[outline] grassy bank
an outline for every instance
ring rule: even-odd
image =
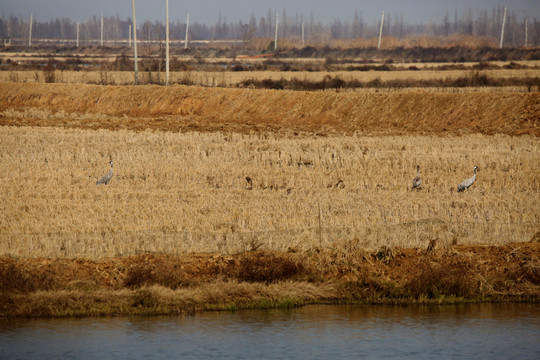
[[[422,249],[383,248],[375,252],[367,252],[356,247],[333,250],[316,249],[301,253],[250,252],[227,256],[206,254],[179,256],[153,254],[92,260],[72,259],[28,259],[0,258],[0,316],[19,317],[51,317],[76,316],[186,314],[207,310],[232,310],[250,308],[288,307],[316,303],[432,303],[436,304],[483,301],[521,301],[536,302],[540,300],[540,243],[536,241],[527,243],[514,243],[501,246],[457,246],[449,251]]]
[[[448,93],[432,93],[421,90],[412,90],[392,93],[324,92],[209,88],[182,86],[107,86],[64,84],[17,83],[0,83],[0,125],[60,126],[91,129],[104,128],[114,130],[120,129],[174,131],[212,131],[252,133],[256,132],[285,133],[304,132],[323,134],[409,135],[430,134],[459,135],[473,133],[519,135],[539,135],[540,93],[484,92]]]

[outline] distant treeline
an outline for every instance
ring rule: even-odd
[[[469,8],[458,14],[457,8],[453,13],[447,12],[441,21],[418,24],[406,23],[402,13],[386,13],[383,29],[384,36],[403,38],[418,35],[424,35],[440,37],[459,35],[500,39],[504,8],[500,3],[489,11]],[[312,13],[307,17],[300,15],[289,16],[284,8],[279,18],[279,39],[300,39],[303,26],[306,41],[324,43],[337,39],[374,38],[379,34],[380,19],[364,19],[361,11],[356,11],[350,20],[337,19],[330,23],[324,24],[314,18]],[[193,40],[240,40],[248,44],[255,38],[273,38],[275,29],[275,13],[269,9],[267,15],[258,18],[252,14],[247,22],[226,22],[220,14],[215,24],[210,25],[199,23],[194,18],[190,21],[189,38]],[[540,21],[534,18],[519,17],[514,10],[508,9],[505,25],[504,44],[512,46],[523,46],[526,40],[528,45],[538,46],[540,41]],[[33,23],[32,37],[38,39],[76,39],[77,23],[68,18],[55,19],[48,21],[41,21],[37,13]],[[10,16],[0,18],[0,37],[10,37],[15,40],[28,38],[30,18]],[[121,19],[118,15],[114,17],[104,17],[104,40],[120,40],[129,38],[129,26],[132,22],[131,18]],[[138,29],[138,39],[159,41],[165,39],[165,24],[160,21],[153,22],[145,21]],[[79,25],[81,42],[101,39],[101,20],[99,16],[95,16]],[[177,21],[170,24],[170,39],[184,40],[187,24]]]

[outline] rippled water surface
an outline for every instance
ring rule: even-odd
[[[540,359],[540,306],[532,304],[468,304],[453,306],[308,306],[296,309],[255,311],[215,312],[185,317],[147,317],[40,320],[0,320],[0,359],[68,359],[73,358],[96,359],[141,358],[206,359],[331,359],[387,358],[431,359],[435,358],[478,359]]]

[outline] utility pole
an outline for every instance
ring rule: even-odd
[[[383,26],[384,20],[384,11],[383,9],[382,14],[380,28],[379,34],[378,45],[378,49],[380,49],[382,37]]]
[[[302,24],[302,47],[305,47],[305,38],[304,25],[305,25],[303,21]]]
[[[278,15],[276,12],[275,27],[275,34],[274,47],[274,51],[278,50],[277,49],[278,32]]]
[[[169,0],[166,0],[166,84],[168,87],[169,83]]]
[[[33,19],[33,15],[32,13],[30,17],[29,32],[29,46],[33,45],[32,44],[32,29]]]
[[[506,13],[507,9],[508,8],[504,7],[503,17],[501,33],[500,42],[500,48],[502,48],[503,47],[504,31],[506,19]]]
[[[528,19],[526,16],[525,21],[525,41],[524,46],[527,47],[528,45]]]
[[[186,29],[185,42],[185,49],[189,48],[188,47],[188,41],[189,25],[189,21],[190,15],[188,12],[187,17]]]
[[[102,48],[103,46],[103,27],[104,29],[103,20],[103,14],[101,14],[101,40],[100,42]]]
[[[136,28],[137,30],[136,21],[135,0],[132,0],[133,23],[133,32],[134,52],[134,64],[135,79],[134,81],[136,86],[138,83],[138,68],[137,49],[137,45]]]
[[[78,49],[79,45],[79,25],[80,25],[78,21],[77,23],[76,32],[77,36],[76,41],[76,46]]]

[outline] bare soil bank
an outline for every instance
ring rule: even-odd
[[[540,136],[540,93],[523,94],[499,92],[431,93],[422,91],[380,92],[309,92],[242,89],[229,89],[177,86],[110,86],[63,84],[15,83],[0,83],[0,125],[62,126],[67,128],[153,130],[180,132],[187,131],[230,131],[246,133],[268,131],[283,133],[292,132],[305,132],[325,134],[431,134],[458,135],[471,133]]]
[[[384,248],[374,253],[351,249],[331,250],[317,250],[301,253],[250,252],[234,255],[193,254],[179,257],[157,254],[147,254],[130,257],[106,258],[98,260],[72,259],[0,258],[0,316],[46,317],[55,316],[84,316],[146,314],[182,314],[211,309],[235,309],[255,307],[295,306],[311,303],[448,303],[464,301],[540,301],[540,241],[534,240],[526,243],[513,243],[502,246],[474,246],[458,245],[449,250]]]

